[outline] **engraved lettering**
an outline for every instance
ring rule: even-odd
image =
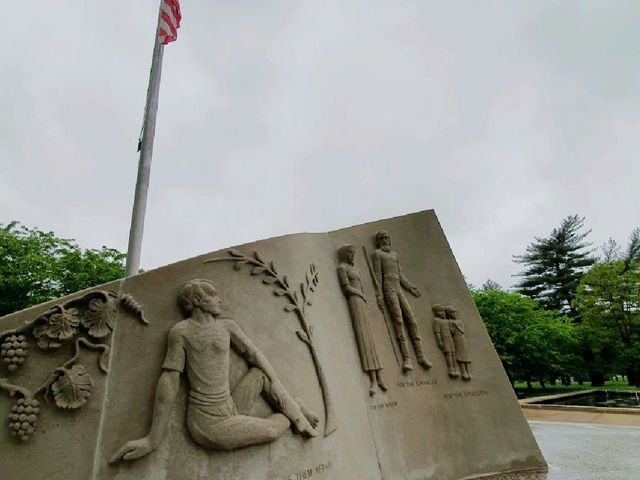
[[[489,392],[485,390],[479,390],[475,391],[470,391],[458,392],[446,393],[443,395],[446,400],[456,399],[473,398],[483,397],[489,395]]]
[[[407,388],[425,386],[436,385],[438,380],[432,379],[425,379],[423,380],[419,380],[415,381],[411,380],[401,381],[396,384],[400,388]]]
[[[315,469],[317,473],[322,473],[326,472],[331,469],[331,461],[328,461],[328,462],[317,465],[316,465]]]
[[[398,402],[396,401],[392,401],[394,402],[388,402],[377,404],[371,405],[369,406],[370,410],[375,411],[392,408],[396,408],[398,406]]]
[[[303,469],[297,472],[293,473],[283,476],[277,477],[276,480],[304,480],[312,478],[314,470],[319,474],[324,473],[330,470],[332,466],[331,460],[326,462],[319,464],[314,467],[303,468]]]

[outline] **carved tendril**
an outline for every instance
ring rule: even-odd
[[[8,392],[10,396],[14,396],[18,392],[25,398],[33,398],[42,393],[46,395],[53,383],[78,360],[80,353],[80,346],[95,350],[103,350],[98,359],[98,366],[103,373],[108,373],[108,362],[109,346],[102,344],[93,344],[83,337],[76,340],[74,348],[74,355],[68,360],[61,365],[53,369],[46,381],[32,391],[21,386],[10,383],[7,378],[0,379],[0,387]]]

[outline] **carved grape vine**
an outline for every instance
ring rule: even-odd
[[[78,363],[81,347],[88,349],[101,351],[98,361],[99,368],[104,374],[108,373],[109,345],[102,343],[94,343],[91,339],[105,340],[112,332],[119,307],[135,316],[144,324],[148,324],[140,305],[128,294],[119,296],[114,292],[98,290],[87,293],[83,296],[53,307],[33,320],[17,328],[0,334],[0,356],[10,375],[14,373],[25,364],[30,346],[29,337],[31,335],[41,350],[54,350],[75,339],[73,356],[68,360],[54,369],[43,384],[32,390],[10,382],[8,378],[0,378],[0,388],[8,392],[11,397],[17,394],[22,395],[13,406],[9,415],[9,426],[13,434],[22,441],[27,441],[34,432],[40,410],[40,402],[35,398],[42,394],[46,400],[48,392],[53,393],[56,406],[65,409],[77,409],[83,406],[92,394],[94,382],[84,366]]]
[[[335,431],[337,427],[335,412],[325,375],[321,365],[313,339],[313,327],[308,321],[306,314],[306,307],[312,305],[311,294],[315,292],[319,283],[319,273],[315,264],[311,263],[309,269],[305,274],[305,280],[299,284],[299,289],[291,288],[287,275],[280,275],[273,261],[266,261],[258,252],[254,252],[252,256],[248,256],[234,249],[228,250],[229,256],[204,259],[204,263],[227,261],[232,262],[234,270],[239,271],[245,266],[249,266],[251,276],[257,276],[262,275],[262,282],[267,285],[272,286],[274,295],[284,298],[288,302],[284,307],[284,311],[296,313],[302,329],[296,331],[297,337],[307,345],[311,354],[319,381],[324,403],[325,413],[325,437]]]

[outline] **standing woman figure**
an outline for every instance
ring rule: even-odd
[[[362,368],[369,375],[370,383],[369,394],[374,396],[376,383],[382,391],[386,391],[387,387],[382,380],[381,372],[382,368],[376,351],[374,339],[370,325],[370,314],[366,299],[364,294],[358,269],[354,265],[356,248],[352,245],[344,245],[338,251],[340,263],[337,270],[340,286],[347,299]]]

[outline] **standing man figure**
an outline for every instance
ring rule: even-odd
[[[379,308],[383,310],[386,303],[393,324],[403,360],[402,368],[404,372],[413,370],[409,349],[403,328],[405,323],[413,345],[417,361],[423,368],[428,369],[432,366],[425,356],[423,351],[419,329],[410,305],[404,294],[403,288],[418,298],[422,293],[403,274],[397,252],[391,251],[391,240],[387,231],[379,231],[376,235],[376,249],[372,255],[372,260],[377,289],[376,297]]]

